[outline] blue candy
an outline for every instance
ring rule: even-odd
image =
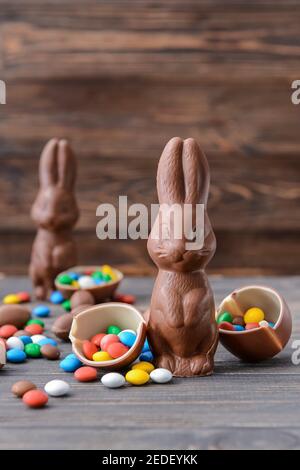
[[[41,346],[48,344],[50,344],[54,346],[57,346],[57,342],[54,339],[50,338],[45,338],[41,340],[37,343],[37,344]]]
[[[150,351],[150,347],[147,338],[144,343],[143,350],[142,348],[142,353]]]
[[[105,281],[100,279],[94,279],[94,281],[96,285],[100,285],[105,284]]]
[[[241,325],[234,325],[234,330],[237,331],[243,331],[246,329]]]
[[[19,336],[19,338],[23,343],[24,345],[32,343],[32,340],[30,336],[25,336],[25,335],[23,336]]]
[[[131,348],[135,342],[136,338],[136,334],[133,333],[128,331],[123,331],[118,334],[121,343],[122,343],[128,347]]]
[[[73,280],[77,280],[81,277],[80,276],[78,273],[74,272],[68,272],[68,276]]]
[[[60,362],[60,368],[61,368],[66,372],[74,372],[79,368],[83,365],[82,364],[80,360],[72,354],[70,354]]]
[[[53,291],[50,297],[50,302],[52,302],[54,304],[60,304],[65,300],[61,292],[59,291]]]
[[[26,356],[25,352],[19,349],[12,349],[8,351],[7,352],[7,361],[14,363],[20,363],[25,361],[27,356]]]
[[[152,362],[154,358],[154,357],[151,351],[148,351],[143,353],[139,356],[139,360],[141,361]]]
[[[272,328],[274,328],[275,324],[276,323],[270,322],[269,321],[269,326]]]
[[[35,307],[32,312],[35,316],[40,317],[48,317],[50,313],[50,308],[48,306],[44,305],[39,305]]]

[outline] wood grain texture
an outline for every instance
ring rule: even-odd
[[[28,213],[37,189],[37,168],[40,151],[47,140],[53,136],[70,138],[79,161],[78,194],[82,214],[78,227],[79,237],[84,243],[87,262],[95,256],[97,241],[94,236],[96,223],[95,210],[100,202],[116,202],[119,195],[128,194],[129,203],[140,202],[149,205],[156,201],[155,178],[156,166],[163,147],[170,138],[176,135],[196,138],[207,154],[211,169],[212,181],[209,205],[210,215],[219,243],[219,249],[212,265],[215,272],[242,271],[299,273],[300,254],[295,244],[300,230],[298,218],[300,161],[299,107],[290,104],[291,83],[299,74],[299,32],[300,4],[295,0],[278,1],[206,0],[152,0],[86,0],[84,9],[81,0],[40,1],[36,0],[0,0],[0,77],[7,81],[7,104],[0,107],[0,239],[6,242],[0,248],[0,265],[2,270],[12,273],[12,266],[25,273],[33,229]],[[123,249],[108,255],[131,272],[142,273],[151,269],[146,252],[142,256],[142,244],[130,244],[130,257]]]
[[[292,338],[285,350],[272,360],[253,365],[240,362],[220,346],[217,351],[215,373],[211,378],[174,379],[172,384],[161,386],[150,384],[142,388],[132,387],[116,390],[105,389],[99,382],[89,384],[77,383],[71,375],[60,371],[58,363],[35,358],[19,365],[8,364],[0,373],[0,449],[300,449],[299,405],[299,392],[300,368],[291,363],[292,342],[300,336],[300,321],[297,313],[300,307],[299,291],[300,277],[272,278],[257,277],[236,279],[211,277],[211,281],[217,303],[235,288],[252,283],[268,285],[278,290],[286,299],[293,315],[294,322]],[[12,396],[10,390],[13,383],[26,377],[42,388],[48,380],[59,378],[70,382],[72,389],[72,395],[63,399],[51,398],[45,410],[29,410],[17,399]],[[126,279],[120,290],[137,295],[137,307],[144,311],[149,303],[153,281],[149,278]],[[29,289],[28,279],[13,277],[0,280],[0,296],[11,291]],[[58,307],[53,309],[52,317],[46,320],[46,330],[61,311]],[[70,345],[62,343],[61,348],[64,355],[70,352]]]

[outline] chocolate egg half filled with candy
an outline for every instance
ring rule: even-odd
[[[272,357],[279,353],[285,346],[290,339],[292,328],[292,318],[286,301],[273,289],[269,287],[259,286],[246,286],[234,291],[222,301],[217,310],[216,317],[217,321],[227,315],[232,317],[232,325],[236,324],[235,319],[246,318],[246,324],[245,329],[241,331],[222,329],[222,325],[220,325],[219,332],[220,341],[225,348],[233,354],[244,361],[253,362],[264,360]],[[247,329],[247,316],[260,315],[261,319],[264,312],[264,320],[257,323],[248,323]]]
[[[89,366],[110,369],[120,369],[135,361],[143,349],[146,337],[146,323],[140,312],[136,308],[131,305],[122,303],[113,302],[111,303],[105,303],[89,307],[76,315],[73,319],[70,334],[70,338],[74,352],[81,362]],[[128,329],[136,331],[136,339],[134,343],[126,353],[116,359],[102,360],[88,360],[83,351],[83,346],[85,342],[98,334],[107,330],[110,325],[118,325],[122,331]],[[102,351],[99,355],[107,355],[106,351]]]

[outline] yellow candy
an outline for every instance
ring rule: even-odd
[[[111,276],[115,275],[114,274],[112,268],[108,265],[103,265],[101,270],[103,274],[107,274]]]
[[[80,285],[78,281],[77,280],[73,280],[71,285],[76,288],[80,288]]]
[[[107,352],[103,351],[99,351],[95,353],[94,353],[92,357],[94,361],[100,362],[104,361],[108,361],[113,359]]]
[[[244,320],[246,324],[249,323],[258,323],[263,320],[264,320],[265,316],[263,310],[257,307],[253,307],[249,309],[248,309],[245,314],[244,316]]]
[[[132,368],[132,370],[141,370],[146,372],[149,374],[156,368],[150,362],[142,361],[138,363],[133,365]]]
[[[148,373],[143,370],[137,369],[136,369],[128,372],[125,377],[126,381],[134,385],[141,385],[145,384],[149,381],[150,377]]]
[[[8,294],[10,295],[6,295],[3,299],[3,303],[6,304],[15,304],[20,303],[19,297],[15,294]]]

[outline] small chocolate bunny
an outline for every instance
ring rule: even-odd
[[[184,204],[188,204],[192,209],[192,228],[195,229],[196,219],[196,204],[204,204],[204,242],[202,248],[190,249],[184,230],[180,237],[175,235],[178,223],[174,217],[167,232],[163,224],[160,211],[157,217],[148,240],[148,252],[159,269],[158,275],[153,290],[148,317],[149,338],[156,360],[157,367],[167,368],[176,376],[210,375],[213,371],[215,352],[218,340],[218,331],[215,319],[215,310],[213,296],[204,268],[213,256],[216,248],[216,240],[206,210],[209,187],[209,167],[205,156],[194,139],[183,140],[179,138],[173,138],[167,144],[160,158],[157,175],[157,189],[161,212],[162,205],[178,205],[184,209]]]
[[[79,217],[79,213],[74,193],[74,188],[76,176],[76,160],[67,140],[51,139],[44,148],[40,160],[39,172],[40,188],[36,199],[32,207],[31,214],[32,219],[38,226],[38,231],[32,249],[29,273],[35,288],[35,294],[38,299],[45,299],[52,288],[54,280],[58,273],[76,264],[76,247],[72,237],[72,228]]]

